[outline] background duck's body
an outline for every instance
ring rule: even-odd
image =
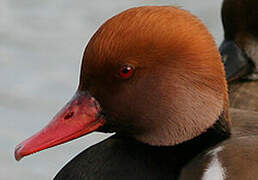
[[[258,156],[257,158],[258,148],[258,136],[246,136],[242,137],[238,137],[230,139],[199,155],[186,166],[182,171],[179,180],[187,180],[191,179],[198,180],[253,180],[257,179],[258,163],[257,165]]]
[[[249,81],[240,80],[230,83],[229,87],[230,103],[231,107],[235,108],[244,109],[242,110],[258,111],[258,81]]]
[[[257,179],[258,165],[258,120],[257,122],[258,113],[254,112],[236,109],[231,109],[232,121],[232,134],[230,138],[203,152],[196,157],[191,161],[183,168],[179,180],[188,180],[190,179],[199,180],[253,180]]]

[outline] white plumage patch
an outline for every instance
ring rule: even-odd
[[[226,171],[223,167],[218,157],[218,153],[223,150],[223,146],[220,146],[209,152],[207,153],[210,154],[212,157],[210,163],[209,162],[208,166],[203,175],[202,180],[224,180],[226,176]]]

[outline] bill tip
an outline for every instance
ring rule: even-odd
[[[23,157],[23,156],[21,152],[22,148],[23,148],[23,144],[18,144],[20,145],[17,145],[15,149],[15,154],[14,152],[16,161],[20,161]]]

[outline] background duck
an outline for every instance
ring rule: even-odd
[[[224,0],[222,7],[222,20],[224,28],[224,40],[220,47],[220,51],[223,57],[223,62],[224,60],[228,82],[229,80],[230,98],[231,106],[235,108],[258,111],[258,51],[258,0],[250,0],[246,1],[242,0]]]

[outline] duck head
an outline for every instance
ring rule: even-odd
[[[224,38],[225,38],[220,47],[220,51],[222,55],[226,70],[227,80],[231,81],[242,78],[253,80],[258,80],[258,16],[258,0],[224,0],[222,7],[222,19],[224,30]]]
[[[225,115],[226,123],[231,124],[228,115],[228,99],[224,68],[214,40],[200,20],[186,11],[173,7],[146,6],[127,10],[111,18],[98,29],[89,42],[85,50],[81,67],[80,82],[77,92],[70,102],[65,106],[43,130],[20,144],[16,148],[15,155],[17,160],[27,155],[68,141],[94,131],[115,132],[123,136],[129,136],[141,142],[153,145],[164,146],[173,145],[187,141],[203,133],[216,122],[221,114]]]

